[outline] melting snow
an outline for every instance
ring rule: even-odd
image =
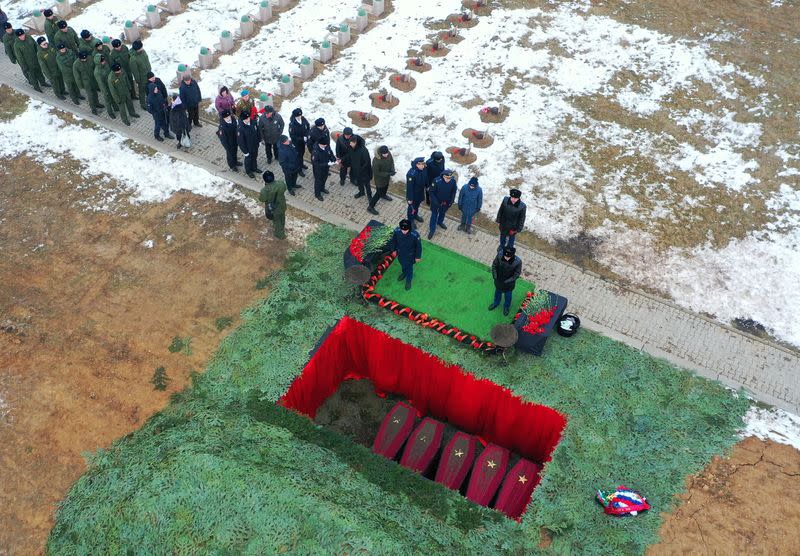
[[[779,443],[791,445],[800,451],[800,417],[780,409],[765,409],[752,406],[744,417],[745,427],[740,433],[741,437],[755,436],[761,439],[768,439]]]

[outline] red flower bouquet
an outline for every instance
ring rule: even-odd
[[[364,263],[364,247],[367,240],[370,236],[372,232],[372,228],[370,226],[366,226],[353,240],[351,240],[349,249],[351,254],[360,262]]]

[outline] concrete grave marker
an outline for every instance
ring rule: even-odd
[[[258,20],[263,23],[268,22],[272,17],[272,6],[268,0],[263,0],[259,3],[258,16]]]
[[[201,47],[199,54],[198,61],[198,66],[202,69],[206,69],[210,68],[213,60],[213,56],[209,48]]]

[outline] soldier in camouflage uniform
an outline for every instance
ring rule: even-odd
[[[86,97],[81,97],[79,89],[76,83],[73,71],[73,67],[76,60],[76,55],[71,49],[70,51],[64,43],[58,44],[58,52],[56,56],[57,63],[64,85],[65,92],[68,92],[74,104],[79,105],[79,99]]]
[[[121,65],[122,69],[129,81],[131,88],[131,96],[134,100],[138,99],[136,92],[136,84],[131,72],[130,61],[130,53],[128,48],[118,38],[111,41],[111,50],[107,58],[109,66],[112,66],[117,63]]]
[[[74,29],[68,26],[67,21],[62,20],[57,23],[58,30],[55,34],[55,38],[53,39],[56,45],[63,44],[77,56],[78,52],[78,37]]]
[[[97,116],[100,108],[106,107],[100,104],[98,98],[98,85],[95,80],[93,72],[93,63],[89,61],[88,55],[84,52],[80,52],[77,59],[73,65],[73,74],[77,85],[79,89],[86,93],[93,114]]]
[[[7,21],[4,25],[3,42],[5,53],[8,56],[12,63],[17,64],[16,57],[13,46],[16,39],[14,31],[11,23]]]
[[[148,81],[147,74],[151,71],[151,67],[147,53],[143,49],[143,45],[140,40],[136,40],[132,45],[133,51],[130,56],[129,64],[131,73],[137,85],[137,90],[140,106],[147,111],[147,106],[146,102],[148,93],[147,89]]]
[[[45,80],[40,67],[37,56],[37,45],[33,38],[25,33],[24,29],[17,29],[15,32],[16,38],[14,42],[14,52],[17,62],[22,70],[25,77],[35,90],[42,92],[41,86],[50,86]]]
[[[55,49],[51,47],[45,37],[40,37],[36,40],[39,46],[37,49],[37,56],[40,68],[42,72],[51,83],[57,97],[62,100],[66,99],[63,79],[57,63],[57,53]]]
[[[124,73],[120,64],[115,64],[111,67],[112,71],[108,76],[107,83],[113,98],[118,105],[121,118],[125,125],[130,125],[129,115],[139,119],[140,115],[135,111],[130,94],[130,87],[126,76]]]
[[[110,91],[108,83],[108,77],[111,72],[111,68],[103,54],[97,53],[93,59],[94,65],[93,74],[100,91],[101,91],[108,115],[113,119],[116,119],[116,111],[120,110],[115,100]]]

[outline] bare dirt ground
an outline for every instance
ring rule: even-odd
[[[683,554],[749,554],[800,555],[800,452],[790,446],[750,437],[735,446],[730,458],[715,458],[703,472],[687,479],[687,493],[676,511],[666,516],[660,531],[662,542],[649,548],[647,555],[652,556]]]
[[[266,292],[256,288],[257,281],[281,265],[289,244],[273,240],[262,219],[254,217],[238,203],[224,203],[187,193],[174,194],[166,203],[133,206],[123,199],[111,213],[87,210],[96,196],[103,196],[114,183],[99,188],[81,181],[79,164],[70,159],[45,167],[23,156],[0,165],[0,358],[0,553],[33,554],[42,552],[57,503],[86,468],[81,453],[102,447],[135,429],[168,403],[170,394],[186,387],[191,370],[200,372],[226,332],[237,324],[239,312]],[[165,392],[156,390],[151,380],[157,367],[164,367],[168,381]]]

